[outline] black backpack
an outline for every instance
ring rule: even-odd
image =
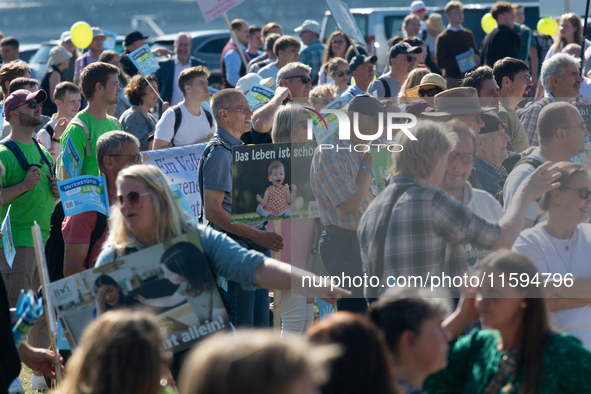
[[[534,170],[538,168],[542,163],[541,161],[532,157],[526,156],[517,162],[514,166],[512,171],[513,171],[519,166],[525,164],[533,166]],[[504,205],[503,188],[501,188],[497,193],[495,197],[500,203],[504,208]]]
[[[173,147],[175,146],[174,142],[173,142],[182,122],[182,111],[180,106],[179,105],[175,105],[171,107],[174,111],[175,115],[174,132],[171,141],[170,141]],[[205,114],[210,126],[210,129],[213,128],[213,118],[212,114],[208,111],[202,108],[202,109],[205,113]]]
[[[376,79],[381,82],[383,85],[385,90],[384,97],[391,97],[391,91],[388,83],[385,79],[385,77],[380,77]]]
[[[538,62],[540,68],[542,63],[543,62],[548,51],[553,44],[553,38],[549,35],[544,34],[539,32],[535,30],[532,30],[532,35],[536,38],[537,42]]]
[[[44,250],[47,262],[47,266],[51,282],[64,278],[63,269],[65,246],[62,231],[62,224],[65,218],[63,205],[60,201],[56,206],[51,216],[50,223],[50,231],[48,239],[46,241]],[[89,245],[88,254],[92,252],[94,246],[104,233],[107,225],[107,216],[101,213],[97,212],[97,219],[95,227],[92,232]]]

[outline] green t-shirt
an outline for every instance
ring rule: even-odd
[[[447,368],[427,378],[422,389],[431,394],[442,393],[481,393],[500,369],[500,361],[508,352],[497,350],[497,346],[500,335],[498,331],[482,330],[474,330],[468,335],[460,338],[451,346]],[[540,384],[534,393],[547,394],[591,393],[591,353],[581,343],[577,338],[564,334],[554,334],[549,342],[544,357],[543,371],[540,377]],[[518,378],[513,390],[509,394],[515,394],[519,391],[521,380]],[[511,373],[507,378],[506,384],[512,377]]]
[[[99,176],[99,171],[96,153],[96,147],[98,138],[108,132],[121,129],[112,118],[108,116],[106,120],[102,121],[91,116],[84,111],[81,111],[75,116],[84,122],[88,128],[90,136],[91,152],[91,156],[86,156],[86,134],[81,127],[73,124],[68,125],[61,138],[61,146],[64,147],[70,134],[73,144],[83,161],[80,175],[88,175]]]
[[[48,165],[42,162],[40,154],[35,144],[25,145],[14,141],[23,153],[29,164],[41,164],[41,173],[40,182],[32,189],[22,194],[10,202],[0,206],[0,222],[4,220],[9,206],[12,206],[10,213],[13,241],[15,246],[34,247],[31,228],[36,220],[42,232],[44,242],[49,235],[50,223],[50,218],[55,206],[55,200],[51,186],[51,182],[46,175],[51,175]],[[24,180],[27,173],[22,167],[12,152],[5,145],[0,145],[0,160],[5,168],[5,174],[1,177],[2,187],[6,188],[20,183]],[[48,160],[52,163],[52,157],[44,147],[40,146]]]

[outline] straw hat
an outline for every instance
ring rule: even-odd
[[[443,20],[441,15],[437,13],[433,13],[428,16],[428,17],[425,23],[428,27],[428,28],[433,29],[439,32],[443,31],[444,29]]]
[[[464,115],[477,114],[496,110],[492,107],[481,107],[479,103],[477,91],[474,87],[460,87],[447,90],[436,95],[434,99],[436,110],[436,112],[423,113],[426,116],[439,117],[443,116]]]
[[[416,99],[420,98],[419,93],[420,88],[427,85],[433,85],[445,90],[443,91],[447,90],[447,83],[445,79],[441,75],[434,73],[430,73],[423,76],[420,84],[412,88],[405,91],[405,97],[409,98]]]

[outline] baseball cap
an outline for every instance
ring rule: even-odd
[[[419,0],[415,1],[414,0],[411,4],[410,9],[411,12],[419,12],[424,11],[424,12],[428,11],[423,1]]]
[[[399,54],[417,53],[417,54],[422,52],[421,48],[417,46],[412,46],[407,42],[403,42],[395,45],[390,49],[389,55],[389,59],[393,58]]]
[[[103,37],[107,37],[106,36],[103,32],[99,27],[92,27],[93,38],[101,36]]]
[[[360,54],[353,57],[350,62],[348,70],[351,73],[356,70],[359,66],[368,62],[370,62],[374,64],[376,63],[378,59],[376,55],[369,56]]]
[[[126,35],[124,42],[124,46],[127,47],[140,40],[149,38],[149,35],[143,35],[143,34],[136,30]]]
[[[497,115],[490,113],[484,113],[480,115],[482,122],[483,120],[484,126],[480,130],[479,134],[484,134],[494,132],[501,130],[505,130],[503,122]]]
[[[71,40],[71,35],[70,31],[65,31],[61,34],[60,38],[60,42],[65,42],[69,40]]]
[[[320,27],[319,23],[313,20],[305,20],[303,24],[300,26],[294,29],[294,32],[309,31],[313,32],[317,34],[320,34]]]
[[[275,79],[272,77],[267,78],[263,78],[259,75],[255,73],[249,73],[244,76],[240,78],[235,87],[237,89],[245,93],[247,93],[251,89],[254,84],[258,84],[267,87],[271,88],[275,83]]]
[[[21,103],[32,100],[36,101],[38,103],[42,103],[47,99],[47,95],[45,91],[41,89],[37,91],[32,93],[27,90],[23,89],[19,89],[8,96],[4,103],[4,109],[5,119],[9,121],[10,112],[14,111]]]
[[[363,93],[354,97],[353,98],[348,105],[348,111],[353,112],[357,112],[369,116],[373,117],[377,119],[385,114],[385,110],[382,104],[378,99],[371,95],[367,93]]]

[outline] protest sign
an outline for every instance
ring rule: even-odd
[[[84,212],[93,211],[97,211],[109,217],[109,201],[105,174],[100,177],[88,175],[85,175],[57,182],[58,189],[63,206],[65,216],[70,216]]]
[[[476,67],[475,56],[474,48],[470,48],[469,50],[463,53],[456,56],[456,60],[459,66],[460,72],[464,73],[473,69]]]
[[[109,31],[103,30],[101,31],[105,34],[105,39],[103,43],[103,49],[106,50],[115,50],[117,35],[118,34]]]
[[[171,185],[177,185],[185,196],[194,217],[199,217],[201,204],[197,173],[198,164],[206,144],[204,143],[153,151],[149,151],[143,152],[144,158],[143,164],[148,164],[153,165],[162,170]]]
[[[123,308],[146,307],[153,308],[162,326],[166,331],[164,347],[174,353],[192,347],[195,343],[218,331],[230,329],[229,319],[207,258],[205,255],[197,232],[192,232],[118,259],[110,263],[80,273],[50,284],[48,293],[52,298],[62,324],[69,334],[72,349],[78,344],[87,326],[97,317],[106,311]],[[169,280],[165,278],[164,268],[177,274]],[[188,265],[192,265],[190,271],[184,268]],[[179,275],[184,280],[178,280]]]
[[[247,92],[246,96],[250,107],[253,111],[262,104],[269,102],[273,98],[274,94],[274,90],[259,84],[254,84],[251,89]]]
[[[14,259],[16,252],[13,240],[11,228],[10,215],[11,204],[7,210],[6,216],[3,221],[1,226],[1,230],[3,234],[3,244],[4,254],[7,262],[10,268],[12,268]]]
[[[206,0],[197,0],[197,3],[206,23],[208,23],[214,19],[238,5],[242,3],[245,0],[220,0],[216,1]]]
[[[157,71],[160,67],[154,56],[151,51],[147,44],[139,48],[129,54],[129,57],[139,72],[145,77]]]
[[[241,146],[233,147],[232,155],[233,159],[232,168],[232,206],[231,223],[240,223],[307,218],[315,218],[319,217],[318,207],[310,184],[310,169],[316,145],[314,141],[309,142],[283,143]]]
[[[335,114],[323,113],[323,110],[327,109],[332,110],[342,110],[351,101],[352,97],[343,97],[336,99],[320,110],[320,117],[315,111],[308,110],[312,118],[308,120],[309,125],[311,122],[315,139],[318,144],[322,144],[333,134],[339,130],[339,122],[337,117]],[[312,135],[308,135],[308,139],[312,139]],[[308,125],[308,130],[310,130],[310,126]]]
[[[377,193],[381,193],[387,185],[387,180],[390,175],[390,169],[392,165],[392,153],[384,147],[379,149],[375,148],[371,149],[371,154],[373,166],[377,188]]]
[[[346,34],[353,39],[357,41],[362,45],[367,46],[364,38],[349,9],[348,5],[339,0],[325,0],[326,4],[332,15],[339,30]]]
[[[68,178],[74,178],[79,176],[81,171],[82,161],[81,156],[75,147],[71,138],[71,133],[67,139],[62,155],[63,166],[67,174]]]

